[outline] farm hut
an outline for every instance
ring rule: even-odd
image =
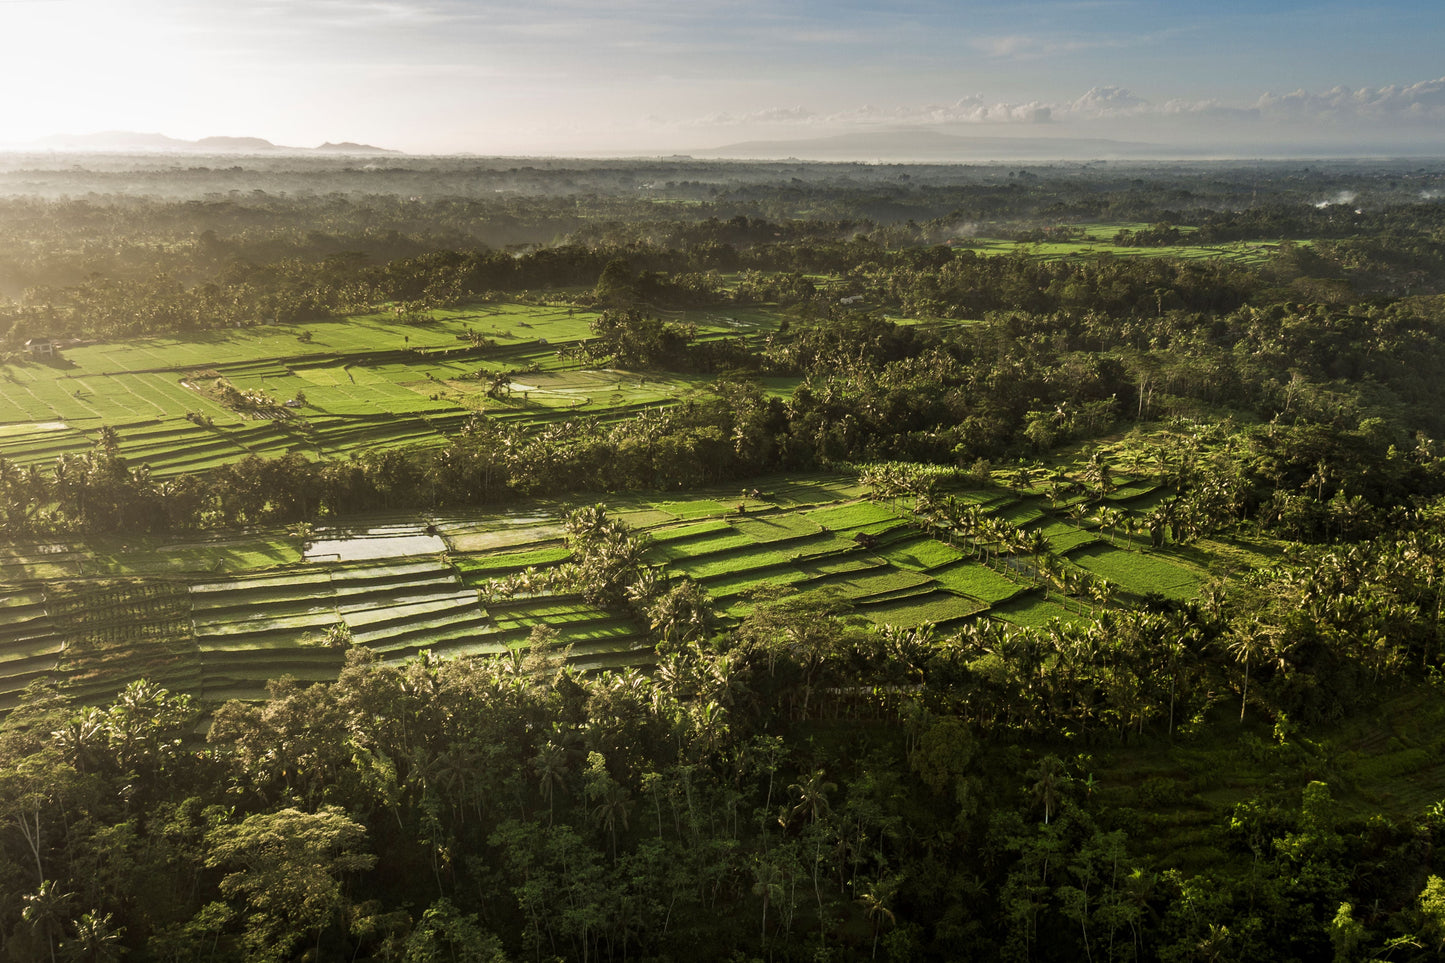
[[[30,355],[36,357],[53,357],[56,352],[56,343],[50,339],[42,338],[30,339],[25,343],[25,348]]]

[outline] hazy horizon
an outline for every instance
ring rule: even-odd
[[[1112,141],[1151,148],[1164,157],[1445,156],[1445,20],[1427,0],[1388,0],[1376,4],[1223,1],[1197,11],[1137,0],[1034,0],[1013,4],[969,2],[797,2],[782,10],[753,0],[724,0],[699,8],[652,0],[584,4],[573,0],[507,6],[491,0],[261,0],[241,6],[179,0],[0,0],[0,32],[14,41],[0,62],[0,146],[23,147],[57,136],[113,131],[157,132],[172,138],[255,137],[294,148],[349,141],[416,154],[551,156],[706,154],[737,144],[831,144],[846,153],[851,141],[867,160],[889,139],[950,148],[949,136],[1034,145],[1045,154],[1069,141]]]

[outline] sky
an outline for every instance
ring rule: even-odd
[[[295,147],[350,140],[415,153],[533,154],[684,153],[736,143],[923,131],[954,136],[1109,139],[1244,156],[1323,148],[1346,154],[1445,153],[1445,11],[1440,0],[1145,2],[1141,0],[708,0],[73,0],[0,0],[0,144],[20,144],[51,135],[119,130],[163,133],[172,137],[252,136]]]

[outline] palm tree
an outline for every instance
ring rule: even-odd
[[[1031,788],[1031,796],[1044,807],[1044,824],[1048,824],[1061,799],[1064,787],[1070,781],[1064,764],[1057,756],[1050,754],[1040,759],[1038,764],[1025,775],[1034,781]]]
[[[873,924],[872,958],[876,959],[876,953],[881,926],[885,919],[889,925],[896,923],[896,918],[889,905],[892,901],[901,882],[901,877],[892,876],[870,882],[863,890],[857,901],[863,906],[867,917]]]
[[[613,858],[617,856],[617,835],[619,827],[624,830],[628,828],[628,820],[632,807],[629,790],[620,784],[610,781],[601,793],[591,812],[591,818],[609,834],[611,842]]]
[[[53,963],[56,957],[55,930],[66,918],[69,904],[74,894],[61,891],[54,880],[44,880],[36,892],[23,896],[22,919],[34,929],[43,931],[49,947],[49,955]]]
[[[69,959],[88,961],[92,963],[108,963],[119,959],[123,949],[117,945],[125,928],[112,929],[112,913],[100,914],[96,909],[83,914],[74,924],[76,931],[76,939],[62,941],[60,947]]]
[[[1244,673],[1241,700],[1240,723],[1244,721],[1247,698],[1251,664],[1268,650],[1269,640],[1266,630],[1256,621],[1252,620],[1249,624],[1236,631],[1233,640],[1228,643],[1228,649],[1237,661],[1244,665]]]
[[[532,765],[533,771],[537,778],[540,791],[548,805],[550,825],[553,813],[554,795],[559,788],[565,792],[566,778],[569,770],[566,748],[549,741],[533,758]]]
[[[816,769],[803,782],[791,784],[788,788],[798,793],[798,800],[791,809],[792,817],[807,817],[813,824],[832,811],[828,798],[829,794],[837,789],[837,785],[827,780],[823,769]]]

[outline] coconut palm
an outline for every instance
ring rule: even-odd
[[[22,919],[34,929],[44,933],[52,963],[56,960],[55,932],[67,917],[70,903],[74,894],[62,891],[55,880],[43,880],[36,892],[22,896]]]
[[[792,818],[807,818],[810,823],[815,823],[832,812],[828,796],[837,789],[836,784],[827,780],[824,769],[816,769],[803,780],[790,785],[789,789],[797,794],[797,799],[790,811]]]

